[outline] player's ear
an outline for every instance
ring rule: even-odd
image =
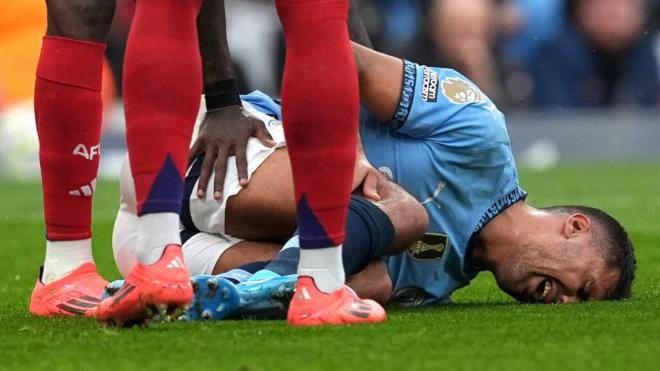
[[[589,232],[591,228],[591,222],[590,218],[586,215],[582,213],[574,213],[566,217],[564,221],[563,229],[563,233],[566,238],[570,238],[575,237],[583,233]]]

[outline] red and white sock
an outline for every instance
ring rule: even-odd
[[[348,0],[276,0],[276,7],[285,32],[287,52],[282,89],[282,108],[284,128],[292,166],[300,232],[301,256],[299,271],[314,278],[316,284],[326,292],[340,288],[344,281],[340,246],[344,239],[344,229],[351,190],[355,158],[359,109],[359,98],[357,70],[350,45],[347,27]]]
[[[36,74],[35,97],[35,115],[40,147],[40,156],[47,244],[46,260],[44,264],[44,276],[48,282],[63,277],[84,262],[91,261],[91,229],[92,197],[95,189],[100,153],[100,136],[102,116],[101,82],[105,44],[60,37],[44,37]]]
[[[201,61],[197,39],[196,20],[202,0],[138,0],[131,30],[129,35],[124,68],[124,98],[127,129],[127,142],[131,167],[136,191],[138,215],[140,215],[138,240],[136,253],[139,261],[144,264],[154,263],[161,255],[167,243],[180,243],[178,235],[178,216],[183,196],[183,182],[189,145],[200,102],[202,87]]]

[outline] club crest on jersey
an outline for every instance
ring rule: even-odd
[[[434,71],[427,67],[424,67],[423,71],[422,92],[422,99],[427,102],[437,102],[437,96],[439,76],[437,72]]]
[[[407,252],[410,257],[416,260],[439,260],[443,256],[448,244],[448,236],[443,234],[435,233],[426,233],[421,240],[414,243],[408,248]]]
[[[455,104],[465,104],[476,103],[484,101],[484,96],[473,84],[459,77],[449,77],[442,80],[441,87],[443,95],[451,102]]]

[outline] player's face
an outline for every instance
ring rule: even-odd
[[[539,240],[532,246],[527,246],[522,253],[512,257],[511,262],[498,266],[494,273],[501,289],[521,302],[542,303],[569,303],[590,300],[603,300],[607,295],[608,290],[616,285],[619,274],[618,270],[607,266],[604,260],[596,250],[586,239],[582,241],[547,241]]]

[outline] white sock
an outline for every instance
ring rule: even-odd
[[[342,258],[342,244],[335,247],[308,249],[300,248],[300,258],[298,268],[298,275],[312,277],[318,289],[326,293],[338,290],[343,287],[345,280],[345,275]]]
[[[62,241],[46,241],[46,254],[41,282],[47,284],[60,279],[64,277],[72,272],[83,264],[88,262],[93,263],[91,239],[83,239],[85,240]]]
[[[175,213],[152,213],[150,214],[145,214],[139,217],[138,226],[138,236],[136,246],[136,255],[138,262],[147,265],[157,262],[162,256],[166,246],[172,244],[181,245],[179,230],[179,215]]]

